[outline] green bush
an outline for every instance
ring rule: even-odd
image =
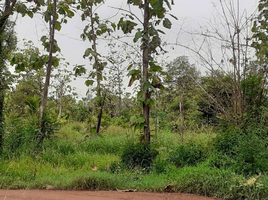
[[[221,168],[232,168],[235,172],[247,175],[254,174],[261,172],[268,172],[268,160],[267,135],[261,133],[265,130],[257,130],[250,128],[248,128],[244,130],[239,129],[227,131],[217,136],[217,137],[213,143],[213,150],[211,156],[209,160],[210,166]]]
[[[37,136],[40,143],[41,143],[46,139],[50,138],[55,135],[54,134],[58,132],[60,127],[60,123],[57,120],[57,116],[53,113],[51,113],[51,114],[47,112],[48,113],[44,113],[42,120],[41,130],[38,132]]]
[[[132,169],[136,167],[137,167],[148,170],[152,165],[154,160],[158,154],[158,152],[154,147],[149,144],[145,144],[137,143],[138,144],[133,143],[129,143],[124,146],[122,155],[121,156],[122,163],[124,163],[127,167],[128,169]]]
[[[178,167],[190,166],[195,165],[200,162],[204,160],[204,155],[202,147],[191,143],[186,143],[188,144],[181,145],[175,150],[170,153],[168,160],[172,163],[176,165]]]
[[[158,174],[165,174],[167,171],[167,167],[169,163],[168,162],[166,159],[162,159],[158,157],[158,158],[155,159],[153,163],[153,168],[155,173]]]
[[[3,139],[4,140],[3,145],[3,156],[6,157],[10,158],[19,156],[23,153],[32,153],[37,143],[36,138],[36,134],[37,130],[36,125],[33,121],[33,119],[25,120],[21,118],[15,117],[11,117],[13,118],[8,119],[5,126],[5,133]]]

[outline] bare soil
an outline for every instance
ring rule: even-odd
[[[167,193],[153,193],[133,192],[129,192],[107,191],[68,191],[46,190],[0,190],[0,200],[215,200],[215,198],[211,198],[194,195],[189,194]]]

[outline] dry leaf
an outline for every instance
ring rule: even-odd
[[[51,185],[47,185],[46,188],[46,190],[53,190],[55,188]]]
[[[93,164],[92,167],[92,171],[97,171],[98,169],[97,165],[95,164]]]
[[[123,190],[115,189],[119,192],[136,192],[138,190],[134,189],[136,190],[131,189]]]

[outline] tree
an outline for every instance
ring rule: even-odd
[[[252,29],[253,34],[252,39],[252,46],[256,50],[257,62],[258,63],[253,64],[253,70],[252,70],[255,75],[255,77],[251,75],[251,80],[255,79],[255,81],[251,81],[251,83],[259,83],[259,90],[256,94],[256,88],[254,93],[251,94],[251,97],[254,97],[256,103],[257,100],[257,104],[259,108],[266,102],[267,98],[267,92],[268,70],[267,66],[268,62],[268,50],[267,46],[268,38],[268,26],[267,22],[268,18],[267,14],[268,8],[268,1],[266,0],[259,0],[259,4],[258,9],[259,13],[257,18],[255,20]],[[264,110],[260,109],[259,110],[258,116],[262,116],[263,115],[263,111]]]
[[[199,33],[193,33],[194,37],[193,38],[194,43],[189,45],[185,44],[179,44],[192,52],[199,57],[200,61],[199,64],[207,69],[209,76],[214,77],[214,84],[217,84],[225,94],[228,94],[229,102],[224,104],[217,94],[213,94],[209,92],[197,81],[197,83],[201,89],[207,96],[207,100],[218,112],[219,110],[222,119],[234,125],[238,125],[243,123],[245,115],[251,105],[247,105],[245,101],[246,87],[242,88],[241,83],[246,79],[248,71],[250,68],[250,51],[251,51],[249,43],[251,36],[250,30],[252,15],[247,16],[247,12],[240,12],[240,0],[219,0],[219,6],[214,6],[217,13],[217,17],[215,17],[209,21],[207,29],[203,30]],[[221,79],[227,77],[229,77],[231,82],[226,85],[226,81]],[[230,92],[229,84],[231,84],[232,88],[231,93]]]
[[[97,40],[102,36],[109,35],[113,30],[115,26],[114,24],[111,24],[111,27],[109,27],[110,21],[101,21],[99,16],[96,12],[95,7],[104,3],[104,0],[84,0],[79,2],[78,8],[81,9],[82,13],[81,18],[82,16],[82,21],[88,21],[88,23],[85,27],[80,37],[84,40],[88,40],[92,44],[91,48],[86,49],[83,57],[88,59],[93,62],[93,70],[89,72],[88,80],[85,82],[87,86],[93,85],[96,81],[96,103],[98,108],[98,112],[97,121],[95,129],[95,135],[99,134],[103,112],[103,108],[106,94],[102,87],[103,75],[103,71],[107,64],[107,62],[103,59],[101,55],[97,49]],[[86,69],[82,66],[77,66],[75,69],[76,75],[80,75],[86,73]]]
[[[123,51],[119,51],[111,50],[116,48],[116,45],[114,44],[109,44],[111,49],[110,55],[109,55],[108,59],[111,65],[109,69],[109,74],[108,78],[109,84],[108,86],[110,91],[115,95],[117,99],[116,108],[116,116],[119,117],[120,117],[121,112],[122,108],[122,97],[124,92],[123,80],[124,74],[126,70],[127,69],[123,66],[126,65],[126,58],[124,58],[124,53]]]
[[[168,77],[165,81],[166,90],[162,92],[160,99],[166,99],[161,101],[169,114],[168,116],[172,115],[172,119],[170,119],[174,124],[174,128],[180,130],[181,135],[181,139],[183,142],[183,135],[185,126],[185,122],[190,122],[186,125],[190,125],[192,120],[197,125],[194,115],[196,116],[197,108],[197,96],[196,94],[197,90],[195,80],[198,80],[200,75],[195,66],[190,64],[187,57],[182,56],[175,59],[171,62],[166,65]]]
[[[141,80],[141,90],[138,94],[138,98],[142,104],[143,116],[144,123],[139,123],[144,128],[143,142],[150,143],[150,114],[150,109],[153,105],[153,101],[151,97],[151,93],[156,89],[162,87],[161,80],[158,74],[163,74],[162,67],[156,64],[153,58],[153,54],[157,54],[158,48],[162,50],[161,46],[161,42],[160,33],[164,32],[154,27],[162,23],[165,28],[171,28],[171,23],[169,19],[165,17],[167,11],[166,6],[171,10],[171,6],[168,0],[161,0],[157,1],[147,0],[128,0],[128,4],[139,7],[143,12],[143,20],[140,19],[130,11],[128,13],[126,16],[128,19],[121,18],[118,24],[118,28],[121,28],[125,34],[131,33],[138,24],[133,20],[135,19],[143,26],[136,29],[137,31],[133,40],[135,42],[141,40],[142,58],[142,70],[133,69],[128,73],[131,77],[129,86],[136,80]],[[132,66],[128,67],[131,69]],[[139,121],[141,121],[139,117]]]
[[[70,85],[69,85],[72,80],[73,80],[73,76],[74,76],[71,71],[68,70],[63,68],[64,69],[59,68],[61,69],[58,69],[56,74],[53,75],[52,87],[56,90],[52,92],[55,94],[55,100],[58,101],[58,119],[61,119],[62,115],[63,106],[63,102],[64,98],[69,92],[70,95],[74,88]],[[68,63],[69,62],[65,63],[65,67],[66,67],[70,64]]]
[[[46,108],[48,93],[48,91],[50,83],[51,74],[52,70],[52,66],[57,67],[59,64],[59,60],[58,58],[53,56],[56,52],[60,51],[60,49],[57,44],[57,42],[55,39],[55,30],[60,31],[62,22],[63,23],[67,23],[67,19],[65,18],[69,17],[70,18],[74,16],[74,12],[72,11],[70,7],[74,2],[72,1],[64,0],[60,1],[56,0],[48,0],[47,3],[46,8],[47,8],[45,12],[44,13],[44,18],[47,23],[48,23],[49,27],[49,38],[46,36],[42,36],[41,40],[45,49],[48,51],[48,57],[45,82],[42,97],[40,109],[40,118],[41,122],[40,127],[42,133],[45,134],[46,131],[44,127],[45,120],[43,118]],[[59,16],[60,14],[62,17],[61,19]]]
[[[0,4],[0,150],[2,147],[2,141],[3,135],[4,129],[3,131],[4,118],[3,114],[5,90],[7,86],[5,83],[7,83],[5,79],[6,79],[6,65],[7,55],[8,55],[5,49],[7,49],[11,50],[13,48],[6,48],[7,37],[6,32],[8,30],[9,26],[9,19],[15,10],[16,11],[24,16],[26,14],[31,17],[33,16],[33,12],[35,12],[42,2],[37,0],[29,0],[27,4],[31,4],[33,1],[35,6],[34,6],[27,8],[25,4],[20,1],[14,0],[5,0],[4,2]]]

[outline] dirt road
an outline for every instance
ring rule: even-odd
[[[45,190],[0,190],[0,200],[213,200],[213,198],[202,197],[200,196],[183,194],[169,193],[152,193],[130,192],[104,191],[67,191]]]

